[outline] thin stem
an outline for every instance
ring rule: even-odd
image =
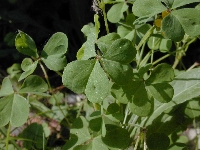
[[[10,137],[10,133],[11,125],[9,121],[8,129],[7,129],[6,142],[6,150],[8,150],[9,141]]]
[[[97,0],[100,8],[101,8],[101,9],[103,13],[104,20],[107,34],[109,34],[109,30],[108,25],[107,18],[105,10],[105,4],[103,0],[99,1],[100,0]]]
[[[147,40],[153,32],[153,30],[157,27],[153,26],[146,32],[146,33],[141,40],[138,45],[137,47],[136,45],[136,50],[139,50],[140,48]]]
[[[154,65],[158,63],[171,55],[172,54],[167,54],[163,56],[152,63],[152,65]]]
[[[137,138],[136,143],[134,147],[134,150],[138,150],[137,149],[140,139],[140,133]]]
[[[0,132],[6,137],[7,136],[7,132],[5,127],[0,127]],[[21,148],[16,144],[14,140],[13,141],[12,139],[8,141],[13,144],[17,150],[21,150]]]

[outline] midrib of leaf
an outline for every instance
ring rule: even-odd
[[[197,96],[199,95],[195,95],[192,97],[191,98],[187,97],[184,99],[176,99],[176,96],[177,98],[180,94],[184,93],[186,93],[184,92],[189,90],[190,92],[190,89],[194,89],[198,91],[200,90],[196,88],[193,87],[198,86],[196,87],[200,86],[200,83],[197,83],[193,85],[180,92],[176,95],[173,97],[172,101],[171,101],[168,103],[166,103],[157,108],[149,118],[145,118],[145,122],[147,123],[144,123],[146,126],[151,124],[154,119],[158,117],[161,113],[170,108],[176,105],[180,104]]]

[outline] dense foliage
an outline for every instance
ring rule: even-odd
[[[83,26],[82,31],[85,36],[86,40],[77,53],[77,60],[67,63],[66,54],[68,50],[68,38],[64,33],[60,32],[53,34],[44,46],[42,50],[38,49],[34,40],[27,34],[19,30],[15,38],[15,46],[18,52],[26,56],[21,63],[21,65],[15,63],[6,70],[10,74],[3,79],[0,92],[0,130],[5,141],[0,146],[6,149],[21,149],[15,138],[22,144],[24,149],[52,149],[51,141],[52,133],[50,122],[53,121],[57,126],[61,126],[65,133],[70,132],[70,136],[66,137],[61,133],[62,143],[56,148],[80,150],[90,150],[101,149],[105,150],[126,149],[143,149],[160,150],[169,149],[171,150],[188,148],[188,141],[181,133],[186,130],[188,125],[193,124],[195,128],[200,114],[200,108],[199,100],[200,92],[200,70],[195,62],[189,69],[185,69],[182,59],[191,44],[198,40],[200,33],[200,0],[155,0],[151,1],[147,0],[114,0],[94,0],[92,7],[96,13],[94,16],[94,22]],[[72,105],[62,101],[65,99],[64,92],[52,86],[49,81],[48,70],[54,71],[62,78],[62,82],[65,87],[77,94],[83,94],[86,96],[82,100]],[[30,114],[33,114],[46,118],[47,121],[40,123],[30,122]],[[21,126],[25,127],[21,133],[14,138],[10,136],[11,128]],[[100,28],[104,25],[98,21],[101,16],[104,20],[106,34],[102,35]],[[116,25],[117,31],[110,33],[108,21]],[[36,70],[40,68],[45,77],[37,75]],[[174,59],[174,63],[169,63],[165,60],[170,57]],[[105,8],[109,5],[110,6],[107,12]]]

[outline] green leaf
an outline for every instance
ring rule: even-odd
[[[177,18],[173,15],[172,14],[171,12],[168,16],[164,17],[164,20],[163,18],[161,28],[164,35],[166,37],[172,40],[177,42],[182,40],[184,36],[185,33],[183,28],[181,24]]]
[[[136,55],[136,51],[135,46],[134,48],[132,42],[126,39],[118,39],[114,41],[103,56],[105,58],[109,60],[115,61],[118,62],[125,64],[127,64],[131,62],[135,57]]]
[[[164,37],[161,41],[159,49],[160,49],[160,52],[164,53],[169,52],[172,46],[172,41],[169,39],[164,39]]]
[[[106,74],[101,67],[98,61],[96,61],[95,65],[90,75],[86,86],[85,93],[89,101],[94,102],[92,103],[97,103],[101,102],[105,99],[108,94],[110,88],[109,83],[109,82],[108,78]]]
[[[139,68],[138,72],[140,76],[140,78],[143,78],[144,74],[147,73],[152,66],[152,64],[145,64],[147,65],[140,67],[142,68]]]
[[[65,67],[62,78],[62,81],[65,86],[71,90],[76,93],[82,93],[84,92],[90,75],[94,67],[96,61],[94,60],[80,60],[78,61],[74,61],[70,63]]]
[[[124,86],[120,86],[114,83],[111,89],[111,93],[113,97],[117,99],[120,103],[127,104],[128,102],[132,97],[132,92],[133,94],[132,88],[129,88],[133,86],[130,84]]]
[[[152,104],[145,88],[144,82],[142,81],[134,81],[132,85],[133,98],[131,99],[129,99],[129,103],[128,106],[132,113],[133,113],[139,116],[145,116],[149,115],[152,110]]]
[[[37,50],[34,40],[28,35],[25,33],[19,30],[18,32],[19,32],[16,37],[15,42],[16,49],[21,53],[25,55],[31,56],[36,58],[38,57]]]
[[[108,106],[107,111],[110,115],[111,114],[118,112],[120,108],[118,104],[116,103],[112,103]]]
[[[188,0],[190,1],[186,0],[173,0],[172,9],[182,6],[184,6],[184,5],[196,2],[200,2],[200,0]]]
[[[123,149],[127,148],[130,143],[130,136],[127,130],[123,128],[113,125],[107,124],[106,127],[106,134],[103,138],[102,136],[102,141],[108,146],[112,148],[116,148]]]
[[[151,116],[150,115],[146,121],[145,125],[147,126],[151,124],[152,124],[153,120],[154,120],[165,111],[177,105],[192,99],[198,96],[199,96],[200,84],[200,79],[199,81],[200,75],[200,69],[198,68],[181,74],[177,76],[171,84],[174,89],[174,95],[172,101],[171,101],[167,103],[162,103],[156,106],[155,105],[154,112]]]
[[[160,149],[164,150],[167,150],[169,146],[170,142],[170,140],[167,135],[166,135],[162,133],[155,133],[151,134],[151,135],[147,137],[147,142],[146,140],[147,145],[150,150],[162,150]]]
[[[52,106],[52,110],[54,114],[55,115],[51,118],[57,120],[59,122],[61,122],[65,117],[67,113],[67,109],[68,109],[66,105],[62,106],[64,105],[59,105],[61,106]]]
[[[65,67],[67,63],[66,58],[64,54],[67,52],[68,44],[68,40],[67,36],[64,33],[58,32],[51,36],[51,37],[47,43],[44,47],[41,55],[42,57],[42,59],[47,67],[51,70],[57,71],[61,70]]]
[[[151,73],[150,77],[146,80],[146,84],[148,85],[153,84],[164,82],[169,82],[173,80],[174,76],[174,71],[170,65],[166,64],[162,63],[164,64],[160,64],[155,67]]]
[[[86,145],[80,145],[76,146],[73,150],[97,150],[101,149],[104,150],[108,150],[107,146],[102,142],[101,136],[96,136],[98,137],[94,137],[90,142],[85,144]]]
[[[196,118],[200,116],[200,108],[199,110],[200,107],[199,98],[195,98],[194,100],[191,100],[187,103],[185,111],[185,115],[191,118]]]
[[[85,144],[83,143],[91,139],[90,132],[89,134],[88,127],[88,123],[84,117],[82,116],[78,118],[73,122],[73,123],[72,127],[70,131],[71,135],[70,133],[70,138],[66,143],[63,148],[64,149],[74,150],[73,149],[74,147],[81,144]]]
[[[21,65],[17,63],[14,63],[11,67],[7,68],[8,75],[9,73],[11,77],[12,78],[19,74],[20,72],[21,74]]]
[[[22,73],[18,81],[21,81],[22,80],[34,72],[37,66],[38,62],[38,61],[33,62],[31,58],[25,58],[22,62],[21,67],[24,72]]]
[[[162,38],[162,36],[158,35],[152,35],[149,39],[147,43],[149,48],[149,49],[154,50],[155,50],[159,49]]]
[[[132,10],[134,15],[141,17],[141,16],[145,16],[149,15],[150,16],[154,16],[154,15],[159,13],[165,10],[166,10],[166,8],[161,2],[161,0],[155,0],[151,1],[147,0],[136,0],[133,5]]]
[[[10,77],[5,77],[3,80],[0,92],[0,97],[6,96],[14,93],[14,91],[12,87],[12,84],[9,78]]]
[[[102,122],[102,117],[100,113],[100,111],[96,111],[94,112],[89,116],[91,117],[89,121],[89,125],[90,129],[96,132],[100,131]]]
[[[48,90],[48,86],[44,80],[40,77],[35,75],[31,75],[25,79],[19,91],[17,92],[21,93],[25,93],[40,94],[38,95],[42,94]]]
[[[133,41],[133,40],[135,37],[135,32],[137,32],[133,29],[122,25],[120,26],[119,27],[118,25],[117,32],[120,36],[121,37],[127,39],[131,41]]]
[[[123,13],[124,12],[128,9],[128,5],[125,3],[117,3],[119,4],[114,4],[110,9],[107,14],[107,16],[108,20],[112,23],[116,23],[120,21],[120,19],[123,19],[124,18]]]
[[[199,19],[200,14],[200,10],[199,10],[192,8],[185,8],[183,9],[172,11],[172,13],[180,23],[182,26],[185,32],[186,33],[191,36],[196,36],[200,35],[200,17]]]
[[[105,72],[109,74],[109,76],[112,80],[114,82],[120,85],[124,85],[131,81],[133,76],[133,72],[131,66],[129,65],[120,64],[120,63],[115,61],[104,59],[102,59],[103,69],[104,67]]]
[[[27,139],[23,141],[23,147],[27,148],[28,149],[35,149],[33,148],[41,149],[46,145],[46,141],[43,140],[45,140],[43,136],[43,131],[44,133],[42,125],[40,125],[36,123],[33,123],[31,124],[25,129],[23,131],[19,136],[20,138]]]
[[[0,127],[5,126],[10,120],[11,126],[17,127],[20,126],[25,123],[28,118],[29,110],[29,105],[27,100],[23,97],[17,94],[14,94],[7,96],[1,99],[0,100]]]
[[[99,49],[104,53],[106,53],[107,49],[109,48],[111,43],[112,43],[116,40],[120,38],[120,36],[116,33],[110,33],[106,35],[101,37],[101,38],[98,39],[97,44]]]
[[[147,86],[147,88],[148,90],[155,99],[163,103],[166,103],[172,100],[174,93],[173,87],[170,84],[166,83],[156,83],[158,84],[153,84],[149,86]]]
[[[93,57],[96,56],[95,46],[96,36],[96,29],[93,24],[90,23],[90,24],[84,26],[81,30],[87,37],[87,41],[84,44],[83,49],[80,50],[85,52],[83,53],[84,52],[80,52],[84,54],[81,56],[81,60],[88,60],[88,59]]]

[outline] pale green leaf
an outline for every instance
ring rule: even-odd
[[[200,2],[200,0],[173,0],[172,9],[182,6],[184,6],[184,5],[196,2]]]
[[[0,100],[0,126],[5,126],[10,120],[11,125],[16,127],[20,126],[25,123],[28,118],[29,110],[29,105],[27,100],[23,97],[17,94],[13,94],[5,97],[1,99]]]
[[[162,39],[160,45],[160,47],[159,48],[162,53],[164,53],[169,52],[172,46],[172,41],[169,39]]]
[[[162,36],[158,35],[152,35],[148,40],[147,44],[148,44],[149,49],[154,50],[155,50],[159,49],[162,38]]]
[[[33,62],[32,59],[28,58],[25,58],[22,62],[21,67],[24,72],[22,73],[18,81],[21,81],[22,80],[34,72],[37,66],[38,62],[38,61]]]
[[[200,116],[200,108],[199,110],[200,107],[199,98],[195,98],[194,100],[191,100],[187,103],[185,111],[184,111],[186,116],[190,117],[191,118],[196,118]]]
[[[0,97],[9,95],[14,93],[14,91],[12,87],[12,84],[9,78],[10,77],[5,77],[3,80],[0,92]]]
[[[148,16],[146,15],[154,16],[154,15],[159,13],[165,10],[166,10],[166,8],[161,2],[161,0],[152,0],[154,1],[146,0],[136,0],[134,3],[132,8],[133,14],[140,17],[141,16]]]
[[[40,77],[35,75],[31,75],[25,79],[19,91],[17,92],[22,93],[28,93],[37,94],[41,95],[40,94],[47,91],[48,87],[48,86],[44,80]]]
[[[119,22],[121,18],[122,19],[124,18],[123,13],[124,12],[128,9],[128,5],[125,3],[116,3],[118,4],[114,4],[110,9],[107,14],[107,17],[110,22],[115,23]]]
[[[90,75],[86,86],[85,93],[89,101],[93,102],[94,103],[98,103],[104,100],[108,94],[110,88],[109,83],[109,82],[108,78],[106,74],[101,67],[98,61],[96,61],[95,65]]]

